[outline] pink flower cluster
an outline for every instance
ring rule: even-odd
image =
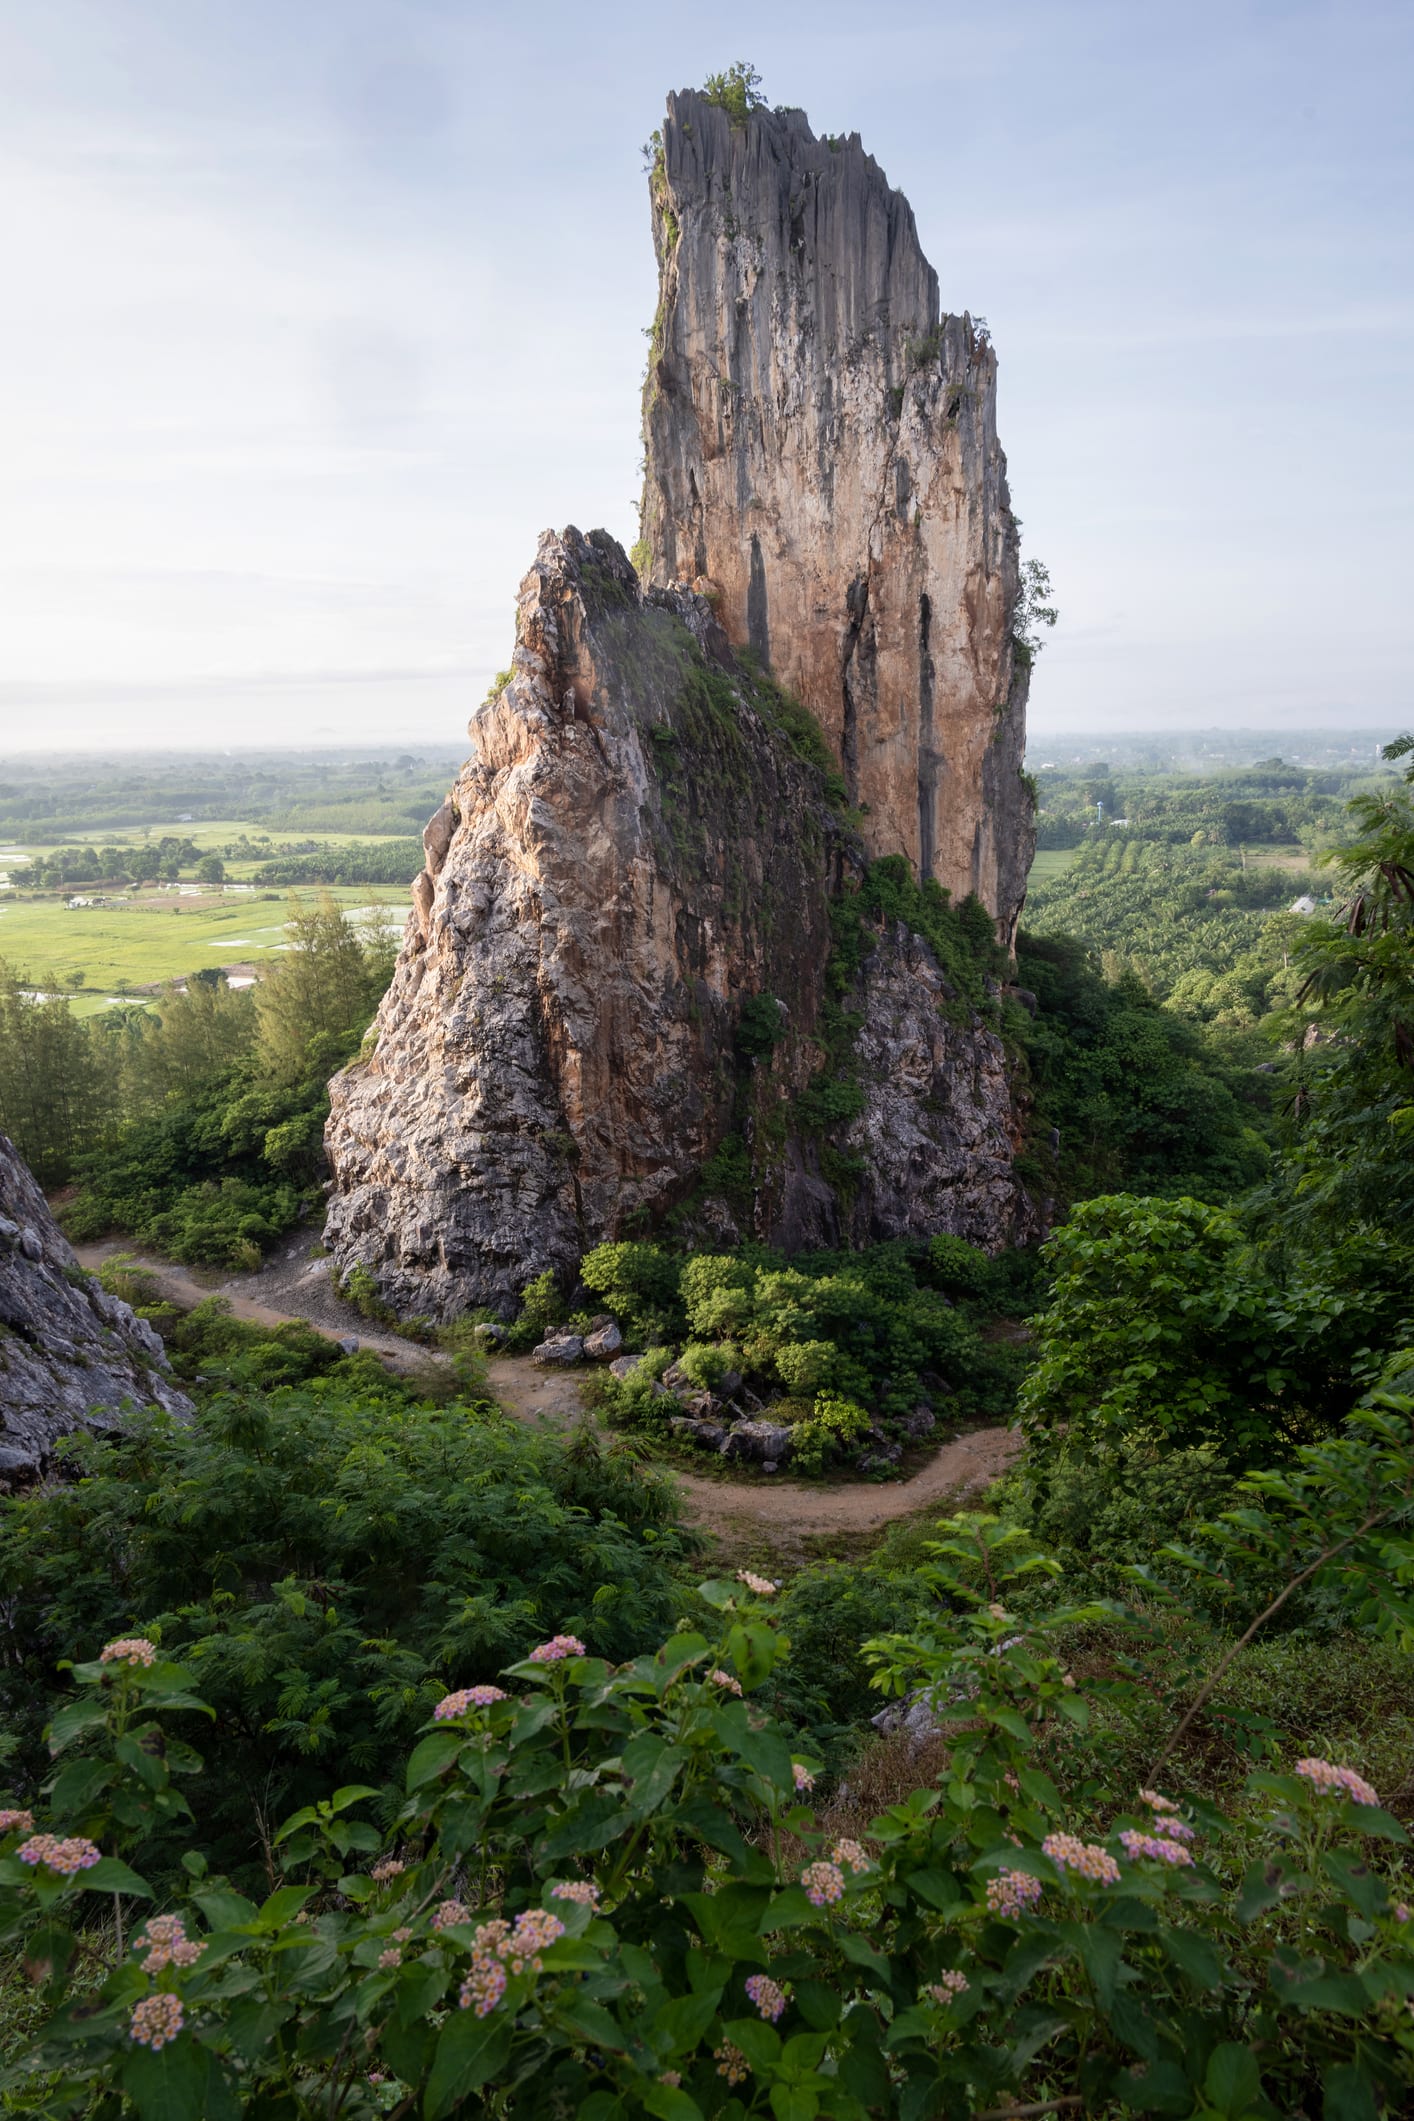
[[[401,1860],[392,1857],[382,1859],[373,1866],[370,1875],[373,1881],[378,1884],[388,1883],[403,1873],[406,1867]]]
[[[739,1680],[732,1674],[720,1668],[715,1668],[707,1674],[708,1682],[740,1698],[743,1691]]]
[[[543,1963],[538,1954],[565,1934],[565,1925],[555,1914],[539,1909],[527,1910],[517,1917],[514,1928],[500,1917],[478,1927],[474,1935],[471,1967],[458,1995],[461,2008],[474,2008],[476,2016],[483,2017],[496,2007],[506,1989],[508,1967],[511,1974],[540,1974]]]
[[[103,1664],[117,1664],[135,1667],[151,1667],[157,1659],[157,1649],[153,1642],[145,1637],[116,1639],[105,1646],[100,1653],[99,1662]]]
[[[580,1657],[587,1654],[585,1645],[576,1636],[560,1634],[531,1650],[529,1654],[529,1661],[537,1663],[553,1663],[572,1657]]]
[[[1175,1813],[1180,1808],[1173,1800],[1153,1790],[1141,1788],[1138,1794],[1141,1802],[1155,1813]]]
[[[593,1908],[597,1906],[600,1896],[600,1888],[594,1882],[585,1880],[560,1881],[551,1887],[551,1897]]]
[[[379,1954],[377,1964],[380,1971],[391,1971],[397,1968],[402,1962],[402,1954],[401,1949],[394,1945],[387,1948]]]
[[[1060,1869],[1073,1871],[1078,1875],[1097,1883],[1110,1884],[1118,1881],[1121,1875],[1117,1861],[1099,1845],[1083,1843],[1073,1835],[1057,1832],[1049,1835],[1042,1841],[1042,1850]]]
[[[1343,1790],[1358,1806],[1378,1806],[1379,1798],[1373,1787],[1353,1769],[1337,1766],[1323,1759],[1307,1758],[1296,1762],[1295,1772],[1318,1790],[1330,1793]]]
[[[1043,1891],[1042,1882],[1028,1873],[1012,1870],[1004,1870],[988,1882],[986,1890],[987,1905],[992,1912],[1006,1918],[1014,1919],[1033,1909],[1040,1901]]]
[[[946,2005],[957,1996],[967,1992],[971,1984],[961,1972],[950,1970],[942,1973],[937,1982],[924,1987],[922,1994],[938,2005]]]
[[[468,1920],[471,1911],[459,1900],[454,1898],[442,1902],[435,1910],[431,1918],[431,1926],[434,1931],[441,1931],[462,1923]]]
[[[742,2051],[731,2043],[727,2042],[713,2051],[714,2057],[718,2065],[717,2074],[725,2079],[729,2087],[733,2087],[745,2081],[749,2075],[749,2066]]]
[[[100,1861],[100,1851],[92,1841],[84,1837],[62,1838],[43,1833],[27,1839],[16,1852],[22,1862],[32,1866],[42,1864],[60,1876],[71,1876],[80,1871],[90,1869]]]
[[[133,2009],[130,2024],[131,2036],[136,2043],[158,2051],[176,2038],[182,2029],[184,2018],[184,2007],[180,1997],[170,1992],[158,1992],[140,1999]]]
[[[793,1762],[792,1769],[794,1786],[797,1793],[804,1794],[810,1792],[815,1786],[815,1776],[803,1763]]]
[[[872,1866],[871,1858],[857,1841],[850,1839],[841,1839],[835,1843],[832,1852],[833,1862],[857,1875],[869,1870]]]
[[[1195,1831],[1191,1825],[1174,1815],[1159,1815],[1153,1819],[1152,1826],[1155,1833],[1168,1838],[1186,1843],[1192,1843],[1195,1838]]]
[[[169,1965],[187,1967],[194,1964],[207,1948],[204,1943],[188,1938],[182,1918],[170,1915],[151,1918],[134,1939],[134,1948],[145,1955],[142,1960],[143,1970],[150,1974],[157,1974]]]
[[[0,1834],[14,1832],[32,1833],[34,1824],[32,1812],[28,1809],[0,1808]]]
[[[1172,1867],[1192,1866],[1194,1860],[1188,1849],[1180,1842],[1163,1835],[1127,1829],[1120,1833],[1119,1840],[1132,1861],[1146,1858],[1162,1862]]]
[[[787,1997],[786,1991],[769,1976],[762,1974],[753,1974],[745,1980],[745,1992],[763,2019],[773,2022],[778,2021],[786,2009]]]
[[[767,1579],[748,1570],[737,1571],[737,1580],[755,1595],[764,1598],[773,1596],[779,1587],[774,1581]]]
[[[818,1908],[836,1904],[844,1897],[845,1881],[841,1869],[833,1862],[815,1861],[805,1867],[801,1874],[801,1883],[811,1904]]]
[[[433,1711],[433,1720],[446,1721],[460,1717],[470,1710],[488,1707],[509,1697],[505,1691],[493,1685],[482,1684],[450,1693],[442,1698]]]

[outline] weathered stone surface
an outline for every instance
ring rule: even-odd
[[[670,1417],[668,1427],[681,1440],[689,1442],[703,1449],[720,1450],[729,1432],[720,1425],[704,1419],[699,1419],[684,1415]]]
[[[0,1134],[0,1486],[22,1485],[43,1475],[59,1439],[80,1429],[103,1431],[119,1426],[125,1411],[154,1405],[181,1416],[191,1415],[191,1402],[174,1386],[160,1338],[146,1321],[79,1271],[75,1255],[52,1218],[40,1189],[10,1140]]]
[[[799,113],[754,114],[743,127],[686,95],[671,103],[654,191],[663,298],[645,408],[651,588],[603,532],[546,534],[521,589],[510,678],[471,717],[472,758],[424,833],[426,860],[374,1047],[331,1085],[329,1243],[340,1273],[363,1264],[393,1309],[443,1320],[484,1304],[510,1317],[528,1280],[551,1268],[569,1288],[589,1246],[678,1217],[679,1235],[714,1250],[754,1235],[786,1250],[948,1230],[994,1251],[1037,1225],[1012,1166],[1022,1130],[1000,1037],[954,996],[927,946],[901,926],[882,931],[841,1004],[861,1025],[847,1068],[865,1094],[862,1111],[823,1140],[801,1121],[799,1101],[830,1059],[822,1033],[833,901],[861,878],[870,852],[900,852],[961,894],[975,887],[1010,935],[1030,857],[1030,809],[1018,772],[1025,677],[1011,649],[1018,554],[994,423],[995,358],[965,319],[944,318],[907,209],[857,143],[816,143]],[[868,813],[861,841],[774,689],[736,656],[729,636],[757,647],[815,711]],[[780,1036],[742,1043],[743,1005],[771,996]],[[844,1152],[859,1174],[837,1189],[829,1150]]]
[[[587,1358],[595,1361],[609,1362],[619,1355],[623,1342],[622,1334],[617,1324],[611,1321],[588,1335],[584,1341],[584,1352]]]
[[[921,251],[911,209],[855,137],[817,141],[800,110],[756,111],[739,123],[692,91],[670,97],[651,191],[661,290],[645,394],[645,525],[655,582],[682,580],[706,588],[733,643],[746,645],[814,711],[839,755],[872,854],[901,853],[960,897],[975,890],[1012,939],[1035,839],[1030,798],[1021,777],[1028,665],[1013,645],[1020,553],[996,425],[996,354],[968,316],[941,315],[937,277]]]
[[[609,1372],[617,1381],[622,1382],[631,1377],[638,1366],[641,1357],[633,1355],[625,1355],[617,1358],[609,1364]]]
[[[584,1341],[579,1335],[563,1335],[550,1338],[540,1344],[532,1351],[531,1360],[535,1364],[548,1367],[573,1365],[582,1359],[584,1352]]]
[[[792,1433],[789,1426],[765,1421],[747,1421],[736,1424],[726,1435],[720,1453],[727,1458],[758,1462],[771,1461],[778,1465],[790,1457],[793,1449]]]
[[[1022,1138],[1022,1120],[1014,1102],[1005,1048],[1000,1037],[967,1011],[939,1005],[947,985],[926,942],[898,922],[886,932],[863,968],[856,1005],[863,1019],[854,1050],[866,1106],[844,1135],[847,1148],[862,1159],[864,1174],[848,1214],[847,1235],[856,1242],[953,1231],[988,1246],[1026,1240],[1038,1228],[1035,1209],[1014,1175],[1014,1158]]]

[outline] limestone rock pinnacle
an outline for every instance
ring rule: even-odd
[[[643,405],[647,453],[643,525],[655,582],[688,581],[705,590],[733,643],[748,648],[812,710],[836,749],[872,855],[902,854],[961,898],[975,891],[1012,942],[1034,842],[1030,800],[1021,777],[1028,667],[1013,645],[1020,555],[996,424],[996,354],[967,316],[940,315],[937,277],[921,251],[911,209],[855,137],[816,140],[802,112],[755,110],[738,122],[697,92],[670,95],[651,187],[661,289]]]

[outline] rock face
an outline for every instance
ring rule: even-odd
[[[9,1140],[0,1134],[0,1487],[24,1486],[44,1474],[58,1439],[80,1429],[104,1430],[118,1426],[125,1409],[153,1405],[189,1417],[192,1405],[172,1384],[162,1343],[152,1327],[79,1270],[74,1254],[54,1222],[40,1188]]]
[[[994,359],[966,322],[943,320],[907,207],[857,145],[816,144],[798,113],[755,114],[739,130],[699,98],[674,98],[653,183],[664,292],[646,405],[650,586],[604,532],[545,534],[520,592],[512,670],[472,717],[470,761],[424,835],[426,864],[372,1047],[331,1086],[329,1245],[342,1272],[361,1263],[396,1310],[444,1320],[483,1304],[511,1316],[526,1283],[547,1268],[568,1279],[590,1245],[664,1225],[701,1247],[759,1236],[787,1250],[949,1230],[994,1250],[1036,1227],[1012,1163],[1023,1132],[1002,1037],[952,990],[926,941],[880,915],[847,974],[833,955],[836,917],[877,854],[891,854],[963,896],[974,888],[1009,938],[1031,852],[1029,808],[1018,771],[1025,676],[1011,650],[1017,547],[992,420]],[[764,672],[767,658],[818,719]],[[831,743],[866,816],[850,808]]]
[[[734,644],[745,645],[813,710],[841,761],[872,855],[900,853],[959,897],[976,892],[1012,943],[1034,842],[1031,801],[1021,777],[1029,657],[1013,645],[1019,578],[1018,539],[996,427],[996,355],[969,318],[940,314],[937,277],[921,251],[911,209],[855,137],[817,141],[801,111],[753,111],[742,122],[692,92],[670,96],[651,188],[661,292],[645,394],[645,529],[655,582],[690,581],[707,593]]]

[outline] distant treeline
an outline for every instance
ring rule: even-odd
[[[138,827],[232,820],[290,833],[317,830],[399,833],[417,831],[439,804],[462,762],[458,752],[425,750],[400,752],[332,751],[143,755],[10,756],[0,764],[0,836],[23,843],[51,843],[82,834]]]
[[[284,856],[265,863],[254,875],[257,884],[286,886],[384,884],[409,885],[423,866],[423,849],[420,839],[398,838],[331,846],[301,855]]]

